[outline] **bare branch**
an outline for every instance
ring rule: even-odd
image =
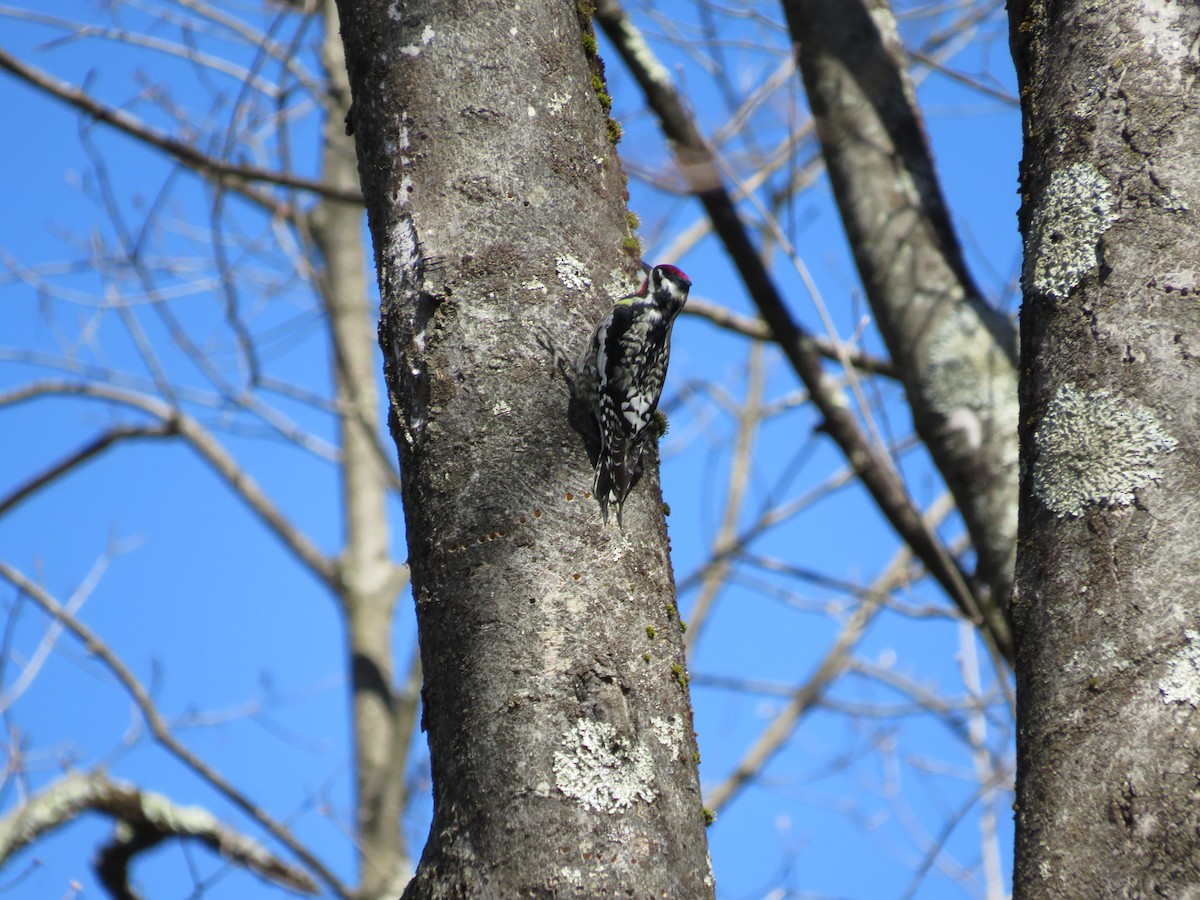
[[[285,545],[323,581],[336,588],[336,567],[315,545],[311,543],[269,499],[255,481],[222,446],[211,433],[191,417],[155,398],[102,384],[64,381],[39,381],[0,395],[0,407],[12,405],[39,397],[56,394],[93,397],[118,403],[153,416],[175,433],[183,437]]]
[[[985,633],[1009,662],[1012,658],[1011,636],[994,632],[982,615],[968,578],[931,528],[926,525],[894,466],[882,448],[871,443],[825,368],[812,336],[795,321],[747,231],[724,185],[712,150],[681,101],[667,73],[617,0],[600,0],[595,16],[641,87],[675,150],[679,166],[712,220],[716,234],[721,238],[750,294],[824,418],[822,429],[834,439],[889,522],[960,610]]]
[[[195,47],[119,28],[95,25],[29,10],[6,6],[0,8],[0,17],[30,22],[64,31],[68,33],[44,45],[44,49],[57,48],[71,42],[94,38],[150,49],[171,56],[180,57],[194,64],[231,77],[238,81],[247,80],[258,91],[270,97],[278,97],[280,88],[274,83],[254,76],[242,67],[218,55],[206,53]]]
[[[206,176],[235,184],[259,182],[296,189],[349,202],[362,203],[360,192],[333,189],[317,181],[269,169],[230,163],[203,153],[192,144],[175,139],[147,126],[135,117],[121,110],[101,104],[83,90],[22,62],[0,48],[0,68],[9,72],[28,84],[78,109],[91,117],[143,142],[158,148],[190,168]],[[260,203],[281,212],[285,207],[269,197],[255,196]]]
[[[726,583],[731,565],[731,549],[737,540],[737,525],[749,480],[754,442],[761,423],[764,380],[762,356],[759,345],[752,345],[747,364],[748,382],[745,398],[737,414],[737,433],[733,450],[724,513],[720,528],[713,544],[714,564],[706,568],[698,597],[691,607],[688,632],[685,636],[685,648],[695,647],[712,606],[722,586]]]
[[[0,713],[7,714],[13,705],[35,680],[38,673],[50,655],[63,631],[63,626],[52,619],[37,647],[24,665],[20,674],[6,689],[0,699]],[[68,599],[65,608],[69,615],[75,616],[92,594],[102,578],[115,554],[114,548],[110,546],[93,565],[90,571]],[[6,630],[3,655],[0,659],[0,666],[6,665],[9,658],[9,642],[12,634]],[[10,626],[15,617],[10,615]]]
[[[1018,107],[1020,102],[1015,96],[1008,92],[985,84],[979,79],[970,77],[946,65],[933,55],[919,50],[907,50],[907,56],[914,61],[992,99],[996,100],[1007,106]]]
[[[233,864],[243,867],[265,880],[295,892],[316,895],[320,888],[306,872],[276,857],[257,842],[223,824],[204,808],[178,805],[164,795],[141,790],[130,784],[113,780],[103,770],[70,773],[42,790],[0,820],[0,863],[44,835],[66,825],[88,811],[104,813],[123,825],[95,862],[102,884],[116,896],[122,895],[116,888],[123,885],[128,896],[127,871],[134,853],[172,837],[197,840]]]
[[[173,423],[165,422],[155,426],[120,426],[109,429],[86,444],[28,480],[5,497],[0,498],[0,517],[37,491],[47,486],[92,458],[102,453],[115,443],[131,438],[164,437],[175,434]]]
[[[777,342],[769,326],[761,319],[738,315],[725,307],[690,296],[684,314],[703,319],[718,327],[755,340]],[[899,373],[895,365],[890,361],[842,344],[838,344],[828,339],[814,336],[813,340],[816,351],[826,359],[841,362],[845,356],[856,369],[866,373],[898,378]]]
[[[903,896],[903,900],[911,900],[916,894],[929,870],[937,861],[953,832],[975,804],[988,797],[1007,780],[1007,773],[997,771],[992,777],[980,784],[974,792],[953,812],[947,818],[937,836],[930,843],[924,854],[922,862],[913,876]]]
[[[75,636],[113,675],[133,700],[155,740],[192,771],[261,826],[286,847],[339,897],[349,898],[349,892],[339,879],[281,824],[224,779],[221,775],[183,745],[174,737],[144,687],[114,652],[89,628],[75,618],[52,596],[22,573],[4,562],[0,562],[0,576],[9,581]]]
[[[855,647],[882,606],[882,598],[902,583],[907,573],[912,555],[910,548],[904,547],[897,554],[872,587],[871,593],[849,618],[823,660],[806,682],[794,691],[789,702],[763,732],[729,777],[706,795],[706,804],[715,811],[719,810],[749,781],[757,775],[791,735],[800,719],[819,701],[825,690],[845,669]],[[954,506],[946,493],[929,509],[928,520],[933,528]]]

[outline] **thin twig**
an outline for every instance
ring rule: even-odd
[[[98,121],[109,125],[139,140],[159,148],[182,163],[204,175],[244,183],[258,182],[303,190],[321,196],[362,204],[361,192],[333,189],[317,181],[260,167],[234,164],[202,153],[193,145],[168,136],[146,125],[127,112],[100,103],[83,90],[22,62],[4,50],[0,48],[0,69],[7,71],[28,84],[78,109]],[[282,205],[262,196],[259,201],[283,214]]]
[[[285,846],[337,896],[349,899],[350,893],[340,880],[283,826],[232,785],[220,774],[179,742],[173,735],[142,684],[99,636],[75,618],[52,596],[22,573],[4,562],[0,562],[0,576],[9,581],[75,636],[113,675],[133,700],[155,740],[187,767],[255,821]]]
[[[769,326],[760,318],[753,318],[735,313],[725,307],[696,298],[690,297],[683,313],[703,319],[720,328],[755,340],[777,342]],[[900,377],[897,369],[891,361],[825,338],[814,337],[814,344],[818,353],[826,359],[841,362],[845,359],[855,368],[865,373],[874,374],[896,379]]]
[[[97,383],[61,381],[38,381],[0,395],[0,407],[16,404],[48,395],[82,396],[111,401],[141,411],[167,424],[195,450],[288,548],[337,594],[336,567],[269,499],[256,482],[210,432],[192,418],[156,398]]]
[[[731,198],[723,184],[714,153],[680,99],[668,74],[617,0],[599,0],[595,16],[642,89],[675,150],[678,165],[713,222],[714,230],[726,247],[746,287],[824,419],[822,429],[837,443],[883,514],[959,609],[997,644],[996,636],[989,633],[968,577],[932,529],[927,526],[884,448],[871,443],[825,368],[812,336],[795,321],[739,216]],[[1011,643],[1003,643],[1003,654],[1011,661]]]

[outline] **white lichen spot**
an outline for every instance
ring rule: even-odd
[[[626,296],[638,290],[641,283],[641,279],[631,281],[629,273],[619,268],[614,268],[609,271],[607,280],[601,289],[605,296],[616,298]]]
[[[1193,708],[1200,706],[1200,633],[1189,629],[1185,632],[1186,644],[1168,663],[1168,674],[1158,681],[1158,686],[1164,704],[1184,703]]]
[[[1189,208],[1185,200],[1173,187],[1162,192],[1160,199],[1160,206],[1165,210],[1172,212],[1186,212]]]
[[[1098,264],[1097,246],[1101,237],[1118,218],[1114,210],[1109,181],[1091,164],[1077,163],[1053,172],[1041,203],[1034,213],[1025,247],[1025,281],[1036,291],[1057,299],[1066,298],[1083,277]]]
[[[599,169],[603,169],[607,163],[606,158],[601,156],[593,156],[593,164]]]
[[[530,119],[535,118],[537,114],[536,108],[531,105],[527,107],[527,114]]]
[[[492,411],[493,416],[506,416],[511,414],[512,410],[510,405],[505,400],[500,400],[493,404]]]
[[[539,280],[535,279],[533,280],[522,283],[521,287],[525,290],[530,291],[536,291],[544,294],[548,290],[545,284]]]
[[[547,781],[541,781],[535,786],[534,791],[535,795],[542,798],[547,798],[550,796],[551,786]]]
[[[561,95],[556,93],[546,102],[547,109],[552,113],[557,113],[567,106],[572,98],[572,94]]]
[[[592,282],[583,263],[576,258],[568,255],[556,258],[556,274],[560,281],[568,288],[578,291],[583,291],[590,287]]]
[[[668,719],[652,716],[651,721],[653,732],[658,741],[665,746],[676,750],[680,749],[684,739],[684,727],[682,717],[675,715]]]
[[[1052,867],[1048,860],[1042,859],[1038,865],[1039,876],[1044,880],[1049,880],[1052,873]]]
[[[401,3],[398,1],[389,5],[387,9],[387,14],[390,20],[399,24],[402,21],[403,17],[401,10]]]
[[[1033,475],[1035,494],[1059,517],[1080,515],[1089,505],[1128,506],[1133,502],[1136,490],[1163,477],[1157,466],[1159,456],[1176,448],[1177,441],[1164,432],[1152,411],[1135,400],[1113,396],[1107,391],[1085,392],[1068,383],[1061,386],[1049,403],[1046,414],[1035,435],[1037,454]]]
[[[616,728],[607,723],[581,719],[564,733],[561,750],[554,753],[554,770],[557,786],[562,793],[577,800],[584,806],[597,811],[612,814],[625,810],[638,800],[648,803],[653,802],[657,795],[651,786],[654,775],[651,754],[643,745],[634,746],[628,739],[618,736]]]
[[[1019,417],[1017,389],[1015,330],[999,313],[977,302],[962,300],[937,323],[930,334],[928,355],[923,380],[931,406],[946,419],[946,427],[960,432],[966,444],[971,447],[1004,439],[1006,462],[1013,467],[1017,462],[1016,434]],[[1008,340],[1012,346],[1002,347],[1000,340]]]
[[[1118,653],[1116,645],[1111,641],[1101,641],[1100,650],[1100,659],[1103,665],[1107,668],[1115,669],[1118,672],[1122,672],[1129,668],[1132,664],[1129,660],[1121,657]]]
[[[419,264],[421,257],[415,228],[410,217],[405,216],[397,219],[388,232],[385,258],[393,262],[400,267],[412,267]]]
[[[401,55],[406,57],[413,58],[419,56],[423,48],[429,46],[433,41],[435,37],[435,33],[431,26],[426,25],[421,36],[421,45],[406,45],[399,48]],[[397,10],[394,15],[393,13],[396,9],[396,5],[389,9],[389,16],[395,21],[399,22],[401,18]]]
[[[508,30],[511,37],[516,37],[519,32],[519,27],[513,26]]]

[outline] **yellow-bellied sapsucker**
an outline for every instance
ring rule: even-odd
[[[642,452],[649,433],[648,427],[657,409],[667,371],[673,323],[686,302],[691,282],[675,265],[655,265],[637,292],[617,300],[612,310],[596,328],[586,352],[577,369],[579,392],[592,407],[600,432],[600,451],[596,467],[594,491],[607,524],[609,504],[615,505],[619,525],[624,502],[639,471]]]

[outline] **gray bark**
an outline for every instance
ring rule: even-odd
[[[353,124],[382,292],[381,338],[391,395],[393,432],[400,450],[409,546],[425,677],[424,700],[434,782],[434,816],[429,840],[407,897],[636,894],[699,897],[712,895],[681,639],[656,467],[652,464],[626,504],[624,531],[601,526],[598,506],[590,497],[591,467],[585,443],[568,422],[569,391],[558,359],[576,355],[612,298],[636,282],[620,167],[586,9],[567,2],[530,7],[341,0],[340,9],[354,101]]]
[[[1200,11],[1193,3],[1010,2],[1012,44],[1021,88],[1026,143],[1022,174],[1022,230],[1026,241],[1022,317],[1021,510],[1013,617],[1016,636],[1019,715],[1015,897],[1194,896],[1200,881],[1200,808],[1196,802],[1200,692],[1200,593],[1196,573],[1200,534],[1195,527],[1200,339],[1197,262],[1200,256],[1200,120],[1196,88]]]
[[[977,601],[991,635],[1007,659],[1012,657],[1011,635],[1004,611],[1011,590],[1017,517],[1017,342],[1014,324],[986,305],[967,268],[938,181],[889,0],[785,0],[784,7],[832,186],[867,297],[905,387],[915,427],[956,500],[977,556]]]

